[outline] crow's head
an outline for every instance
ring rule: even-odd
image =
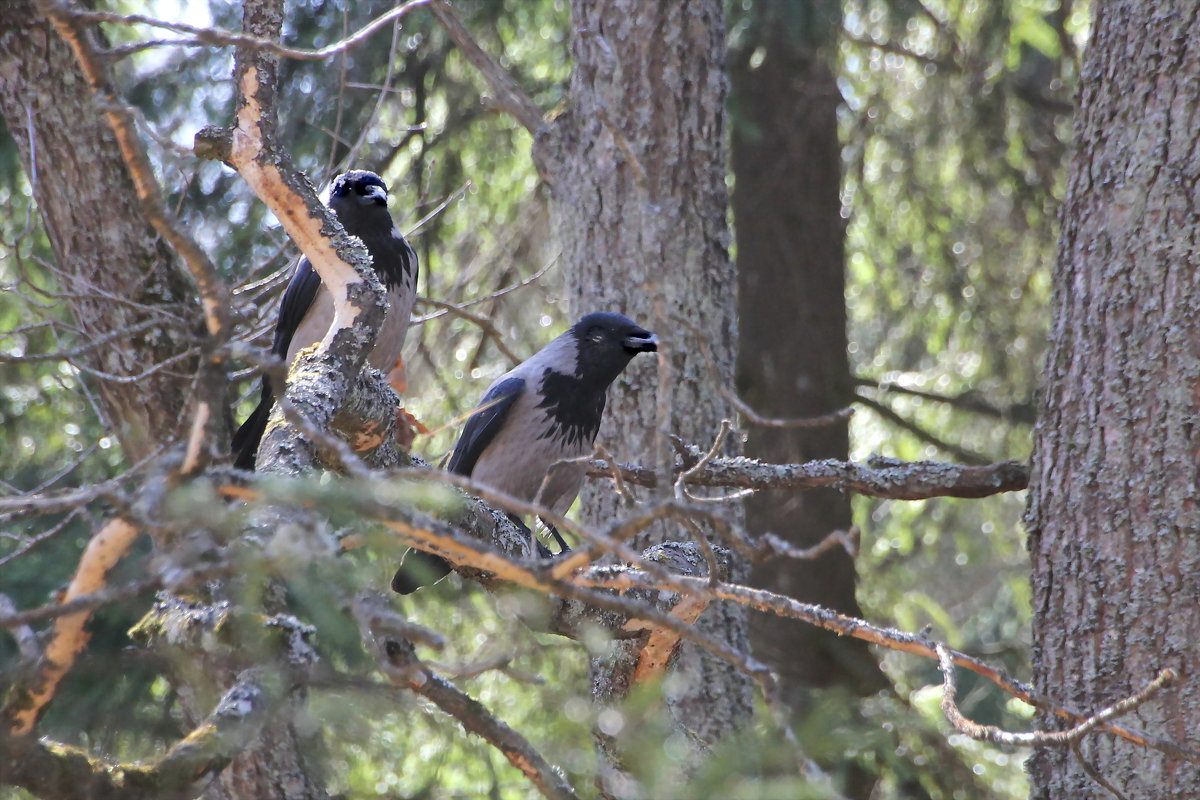
[[[379,175],[365,170],[352,170],[335,177],[330,192],[330,207],[340,213],[341,209],[356,207],[366,208],[373,207],[381,207],[386,208],[388,197],[386,185]]]
[[[616,378],[634,356],[639,353],[657,351],[658,343],[657,337],[621,314],[608,312],[586,314],[569,330],[577,345],[577,360],[575,372],[578,377],[602,383],[606,385]]]

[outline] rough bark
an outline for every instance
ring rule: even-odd
[[[725,25],[720,0],[660,0],[656,2],[583,0],[572,5],[572,106],[539,141],[541,161],[550,165],[564,261],[568,268],[572,314],[603,310],[620,311],[659,333],[664,342],[657,359],[636,360],[611,389],[605,422],[598,440],[620,457],[651,464],[670,464],[666,431],[690,441],[710,441],[731,411],[714,382],[732,386],[736,339],[735,274],[728,253],[725,128]],[[750,713],[748,681],[729,667],[685,645],[679,661],[681,673],[693,676],[686,691],[674,699],[676,716],[703,741],[711,742],[744,723]],[[745,615],[720,603],[701,616],[699,627],[740,649],[745,647]],[[619,501],[607,486],[584,489],[584,515],[591,520],[611,520],[621,515]],[[683,539],[687,533],[679,529],[654,529],[632,543],[639,550],[668,538]]]
[[[14,0],[0,13],[0,108],[16,144],[55,255],[56,281],[85,341],[156,320],[159,324],[113,341],[84,355],[82,365],[116,378],[94,377],[109,426],[132,461],[142,459],[180,432],[195,361],[187,360],[134,381],[122,382],[188,350],[188,334],[202,329],[195,291],[180,262],[143,217],[135,189],[113,135],[74,56],[46,18],[27,0]]]
[[[1194,742],[1200,719],[1200,686],[1194,678],[1200,615],[1200,519],[1200,432],[1195,421],[1200,399],[1200,287],[1195,266],[1200,257],[1196,196],[1200,165],[1196,134],[1200,109],[1194,79],[1200,68],[1200,2],[1114,0],[1098,4],[1082,75],[1077,131],[1078,153],[1071,167],[1055,283],[1051,344],[1037,429],[1028,518],[1034,601],[1034,677],[1037,688],[1077,707],[1099,708],[1141,687],[1162,667],[1172,667],[1186,677],[1138,710],[1138,726],[1181,742]],[[1083,756],[1127,798],[1195,797],[1200,780],[1197,766],[1103,736],[1083,741]],[[1098,798],[1111,796],[1068,750],[1049,748],[1037,751],[1030,762],[1034,798]]]
[[[755,2],[741,46],[731,55],[733,206],[737,247],[739,328],[738,393],[760,414],[772,417],[816,417],[846,406],[852,401],[852,380],[848,358],[844,290],[844,223],[840,216],[841,164],[836,112],[841,99],[834,73],[826,63],[841,24],[838,3],[815,3],[810,16],[786,8],[784,2]],[[885,682],[865,643],[831,636],[813,627],[757,616],[751,617],[751,637],[756,653],[780,673],[785,695],[797,703],[796,689],[842,685],[861,695],[880,690]],[[830,532],[851,527],[850,496],[833,488],[801,493],[760,493],[746,502],[746,525],[752,533],[772,532],[798,547],[812,547]],[[840,548],[812,561],[771,560],[751,572],[750,584],[862,617],[855,595],[856,575],[853,557]],[[774,464],[849,457],[848,420],[817,428],[747,427],[746,455]]]

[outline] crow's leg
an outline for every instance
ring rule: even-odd
[[[567,544],[555,526],[546,522],[544,519],[538,518],[548,530],[556,542],[561,547],[558,556],[572,551],[571,549]]]
[[[536,546],[538,557],[544,559],[552,558],[554,555],[537,537],[523,521],[519,516],[509,511],[506,515],[510,521],[524,532],[528,534]]]

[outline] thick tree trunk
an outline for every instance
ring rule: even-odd
[[[571,81],[572,106],[540,141],[542,162],[550,165],[564,261],[569,270],[572,315],[601,310],[621,311],[659,334],[664,343],[657,359],[637,359],[610,392],[606,419],[598,440],[622,459],[662,465],[673,455],[666,432],[707,445],[732,411],[718,393],[719,385],[732,386],[736,340],[735,273],[728,254],[725,127],[725,28],[721,0],[607,1],[579,0],[572,11],[574,72]],[[693,678],[675,706],[676,717],[703,741],[710,742],[744,724],[750,712],[748,680],[727,665],[684,646],[679,670]],[[746,647],[744,615],[721,604],[710,609],[700,620],[700,627],[740,648]],[[591,522],[609,522],[627,513],[608,485],[584,490],[585,515]],[[685,529],[649,531],[634,543],[641,549],[668,537],[686,539]]]
[[[844,223],[840,215],[841,164],[836,113],[840,98],[835,76],[817,47],[824,45],[832,54],[840,17],[836,3],[817,3],[826,16],[800,21],[782,3],[758,1],[738,51],[731,56],[733,203],[737,241],[739,326],[738,387],[743,398],[760,413],[772,417],[812,417],[845,407],[852,399],[844,294]],[[860,695],[877,691],[885,685],[873,656],[863,641],[832,636],[813,627],[761,616],[752,618],[751,635],[755,651],[778,671],[786,688],[846,686]],[[851,526],[850,496],[833,488],[808,492],[762,493],[746,502],[747,527],[755,533],[772,532],[801,548],[815,544],[829,532]],[[855,594],[856,575],[853,558],[839,548],[810,563],[778,559],[755,567],[751,584],[861,617]],[[745,454],[772,463],[799,463],[824,458],[848,459],[848,422],[817,428],[749,428]]]
[[[105,375],[95,377],[107,421],[132,462],[145,458],[180,431],[195,360],[184,360],[135,380],[129,380],[188,350],[188,334],[201,329],[194,287],[178,259],[143,217],[135,189],[112,133],[70,48],[29,0],[15,0],[0,13],[0,109],[19,151],[55,256],[55,281],[79,326],[81,344],[140,325],[136,333],[116,338],[84,355],[81,364]]]
[[[1099,3],[1083,70],[1078,122],[1078,153],[1071,170],[1055,284],[1055,310],[1039,420],[1028,519],[1034,598],[1034,672],[1037,689],[1082,709],[1096,709],[1138,689],[1162,667],[1176,668],[1183,679],[1137,711],[1135,724],[1194,747],[1200,723],[1200,684],[1195,679],[1200,610],[1200,430],[1195,422],[1200,400],[1200,250],[1195,188],[1200,180],[1196,134],[1200,103],[1194,84],[1200,69],[1200,2],[1113,0]],[[1083,741],[1083,756],[1128,798],[1195,797],[1200,780],[1198,767],[1103,735]],[[1034,798],[1109,798],[1069,750],[1055,748],[1036,751],[1031,761]]]

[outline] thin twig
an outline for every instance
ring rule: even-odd
[[[1075,743],[1094,730],[1110,720],[1130,712],[1144,703],[1177,678],[1177,673],[1171,669],[1164,669],[1140,691],[1087,717],[1069,730],[1057,731],[1009,732],[992,725],[980,725],[963,716],[956,703],[957,688],[954,678],[954,661],[950,651],[945,645],[938,643],[935,647],[939,669],[943,675],[943,693],[941,707],[948,720],[957,731],[977,740],[1003,744],[1037,747]]]
[[[1113,795],[1118,800],[1129,800],[1129,798],[1103,776],[1089,760],[1083,755],[1082,750],[1078,741],[1072,741],[1070,745],[1071,752],[1079,762],[1085,773],[1094,781]]]
[[[386,602],[378,598],[359,598],[354,605],[354,614],[363,637],[384,673],[394,684],[405,687],[429,700],[460,723],[468,732],[478,735],[502,753],[512,765],[521,771],[543,796],[551,800],[578,800],[578,796],[559,770],[550,765],[528,740],[490,712],[487,708],[436,673],[418,659],[412,644],[406,639],[391,637],[371,624],[372,606]]]
[[[797,548],[773,533],[765,533],[759,538],[756,560],[764,560],[768,558],[780,556],[796,560],[813,560],[839,545],[853,558],[857,557],[859,551],[860,529],[853,525],[848,531],[836,530],[828,534],[817,544],[807,548]]]
[[[471,322],[482,330],[486,338],[491,340],[497,349],[514,365],[519,363],[523,360],[509,348],[505,341],[505,337],[490,319],[467,310],[459,305],[430,298],[420,298],[421,303],[444,310],[453,315]]]
[[[925,399],[999,419],[1031,424],[1035,421],[1036,409],[1035,404],[1031,402],[1018,403],[1005,407],[999,407],[987,402],[973,392],[967,392],[957,395],[948,395],[911,388],[892,382],[880,381],[857,376],[854,380],[856,385],[885,392],[901,394]]]
[[[720,428],[711,447],[695,464],[680,473],[674,484],[674,493],[677,501],[685,503],[686,497],[685,485],[693,476],[703,470],[718,454],[725,440],[732,429],[732,423],[727,419],[723,419],[720,424]]]
[[[1029,705],[1077,723],[1092,721],[1094,716],[1080,713],[1038,693],[1033,687],[1011,678],[1004,672],[966,654],[913,634],[872,625],[866,621],[834,612],[817,605],[799,602],[789,597],[740,585],[723,583],[711,588],[705,579],[677,576],[675,582],[701,592],[710,592],[715,599],[732,601],[764,613],[800,620],[843,636],[849,636],[899,651],[934,659],[939,658],[938,646],[945,648],[953,664],[963,667],[987,679]],[[1098,728],[1131,742],[1192,763],[1200,763],[1200,752],[1167,740],[1109,722],[1106,717],[1091,724],[1088,729]],[[589,576],[576,576],[576,584],[621,589],[658,589],[654,580],[636,570],[610,570]],[[1165,683],[1173,679],[1174,673],[1166,669],[1156,680]]]
[[[985,464],[989,461],[987,457],[945,440],[918,425],[900,414],[884,403],[858,394],[856,402],[874,411],[882,417],[914,435],[919,439],[930,444],[964,462],[970,464]]]
[[[458,303],[457,308],[461,309],[496,299],[531,285],[547,273],[557,262],[559,256],[557,255],[532,275],[518,282],[494,291],[488,294]],[[450,313],[445,309],[412,319],[412,325],[419,325]],[[418,297],[418,302],[425,302],[428,298]]]
[[[223,29],[195,26],[184,23],[167,21],[138,14],[123,15],[107,12],[87,11],[72,9],[66,12],[76,19],[85,22],[97,22],[132,25],[141,24],[191,35],[195,39],[180,42],[185,45],[193,45],[196,41],[213,46],[235,46],[248,49],[264,51],[284,58],[313,61],[328,59],[362,43],[377,31],[415,9],[428,4],[432,0],[411,0],[406,4],[394,8],[376,18],[350,36],[317,50],[290,48],[271,40]]]
[[[735,393],[722,385],[720,392],[721,396],[734,406],[750,423],[761,427],[784,428],[807,428],[826,427],[848,419],[853,415],[854,410],[851,406],[826,414],[814,417],[802,418],[773,418],[760,415]]]
[[[513,117],[532,134],[536,135],[544,124],[544,117],[541,111],[495,58],[482,49],[466,27],[453,11],[449,3],[444,0],[432,0],[430,10],[465,57],[482,75],[495,95],[494,101],[498,107]]]

